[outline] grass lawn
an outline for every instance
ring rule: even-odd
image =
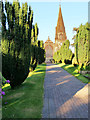
[[[90,74],[86,74],[84,75],[90,77]]]
[[[71,64],[69,64],[59,63],[60,68],[61,67],[69,73],[76,77],[76,78],[80,80],[84,83],[90,83],[89,79],[85,78],[83,75],[78,73],[77,67],[75,67]]]
[[[2,105],[3,103],[2,112],[2,117],[5,118],[40,118],[42,117],[41,112],[42,114],[43,103],[44,87],[44,80],[46,68],[46,64],[41,64],[43,65],[38,65],[36,69],[31,73],[30,73],[25,81],[22,85],[18,87],[13,90],[11,90],[10,86],[6,86],[6,87],[2,89],[4,90],[6,94],[3,98]],[[5,102],[8,102],[6,105]]]

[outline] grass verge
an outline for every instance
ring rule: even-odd
[[[43,101],[44,87],[43,88],[44,84],[44,80],[46,68],[46,64],[41,64],[43,65],[38,65],[36,69],[31,73],[30,73],[24,83],[20,86],[12,90],[11,90],[10,86],[8,86],[2,89],[4,90],[6,94],[3,98],[2,103],[3,107],[2,108],[2,117],[5,118],[41,118],[42,116],[41,114],[43,105]]]
[[[71,64],[67,64],[62,63],[58,64],[58,65],[69,73],[71,74],[84,83],[90,83],[90,81],[82,75],[83,74],[78,73],[77,67],[75,67]]]

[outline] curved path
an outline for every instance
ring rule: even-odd
[[[45,81],[44,86],[44,105],[42,113],[42,118],[88,118],[88,85],[83,83],[70,74],[66,71],[59,67],[59,65],[51,64],[47,64],[46,71]]]

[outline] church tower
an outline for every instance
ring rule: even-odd
[[[63,23],[63,18],[61,10],[61,5],[59,5],[59,11],[57,24],[56,28],[55,39],[55,52],[60,49],[61,45],[67,38],[65,30],[64,21]]]

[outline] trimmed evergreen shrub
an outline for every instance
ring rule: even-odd
[[[53,60],[54,58],[55,62],[59,63],[60,62],[68,64],[71,64],[72,63],[72,59],[74,56],[72,52],[69,48],[70,44],[69,40],[67,40],[64,42],[63,43],[61,47],[59,51],[58,49],[58,51],[54,53]]]
[[[81,24],[77,31],[77,33],[75,39],[75,58],[78,64],[81,66],[81,64],[85,64],[84,67],[84,69],[87,69],[86,65],[87,66],[88,66],[88,62],[90,62],[90,24],[88,23],[87,23],[84,25]]]
[[[2,48],[1,53],[2,51],[2,75],[6,78],[4,79],[10,80],[10,84],[12,88],[16,87],[16,86],[21,84],[27,77],[30,70],[30,67],[34,70],[37,65],[39,57],[37,56],[42,55],[42,58],[43,58],[44,54],[44,48],[42,51],[42,48],[38,47],[37,40],[38,32],[38,28],[37,24],[33,25],[33,11],[32,11],[30,6],[28,7],[27,3],[21,5],[23,6],[21,7],[19,2],[17,1],[16,1],[12,3],[12,4],[8,2],[5,2],[5,9],[2,1],[2,38],[1,42]],[[44,59],[43,59],[41,59],[40,63],[44,62]],[[7,23],[7,28],[6,25],[6,21]]]

